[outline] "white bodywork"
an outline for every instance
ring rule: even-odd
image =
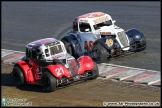
[[[92,41],[93,41],[93,42],[99,38],[101,38],[101,35],[116,35],[116,38],[120,45],[123,51],[124,50],[129,50],[130,46],[129,48],[129,40],[125,33],[125,31],[121,28],[120,28],[117,26],[113,24],[117,21],[113,20],[112,20],[111,16],[107,14],[100,12],[91,12],[93,13],[89,13],[78,17],[77,19],[78,27],[78,31],[74,33],[72,33],[78,40],[81,45],[82,52],[87,52],[86,48],[85,50],[86,40],[89,46],[91,51],[91,47],[89,42]],[[102,23],[107,21],[112,22],[112,24],[108,26],[103,26],[98,29],[95,30],[94,25]],[[86,23],[90,25],[90,29],[85,29],[85,30],[83,33],[80,29],[80,23]],[[120,32],[124,33],[120,35],[124,37],[120,39],[118,33]],[[122,44],[122,41],[124,41],[125,45]],[[125,36],[126,37],[123,36],[125,35]],[[127,48],[124,48],[125,47]]]

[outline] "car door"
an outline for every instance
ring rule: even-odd
[[[78,32],[79,38],[80,36],[79,42],[81,46],[82,52],[86,52],[90,51],[92,47],[94,42],[97,38],[95,36],[92,32],[92,30],[89,23],[81,22],[79,22],[78,27],[79,34]]]
[[[82,51],[85,52],[91,51],[91,49],[96,39],[97,38],[93,35],[95,34],[83,32],[80,32],[80,39],[81,37],[80,43]]]
[[[31,56],[29,60],[29,64],[32,66],[32,70],[33,74],[35,80],[40,80],[41,78],[41,74],[42,74],[41,70],[42,70],[40,66],[38,65],[40,60],[37,58],[36,50],[34,49],[30,50],[31,52]]]

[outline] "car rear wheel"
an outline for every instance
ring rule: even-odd
[[[24,75],[21,69],[17,66],[16,65],[13,69],[13,78],[15,79],[17,86],[21,86],[25,84],[25,80]]]
[[[109,55],[107,50],[99,43],[95,44],[94,44],[92,48],[92,52],[93,58],[97,61],[101,63],[105,63],[107,61],[108,55]]]
[[[44,72],[42,76],[42,83],[45,91],[48,92],[54,92],[52,91],[56,90],[56,84],[57,86],[56,82],[56,78],[55,77],[51,75],[52,74],[48,72]]]

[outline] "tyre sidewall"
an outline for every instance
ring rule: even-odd
[[[97,78],[99,74],[99,70],[96,62],[94,60],[94,67],[92,71],[92,77],[93,75],[92,79],[93,79]]]
[[[56,79],[52,74],[48,72],[44,72],[42,76],[42,83],[44,88],[46,92],[51,92],[55,90],[56,88]],[[49,86],[48,84],[49,88],[48,89],[45,85],[45,77],[49,82]]]
[[[86,80],[90,80],[95,79],[98,77],[99,73],[98,67],[95,61],[94,62],[94,66],[92,70],[91,71],[91,75],[87,78],[86,79]]]
[[[139,47],[135,48],[135,51],[138,52],[145,50],[147,45],[146,42],[146,40],[144,36],[143,36],[140,43],[142,45]],[[136,43],[135,41],[134,46]],[[140,49],[140,47],[141,47],[141,48]]]
[[[25,84],[25,78],[24,78],[24,75],[22,71],[19,67],[15,66],[13,70],[13,76],[16,82],[17,86],[21,86]],[[16,77],[19,77],[19,79],[18,80],[16,80]],[[19,80],[19,81],[18,81]]]
[[[97,48],[98,54],[100,57],[100,61],[98,62],[103,63],[107,61],[107,50],[99,43],[98,43],[94,45],[93,48],[93,49]],[[94,55],[93,56],[94,58]],[[95,59],[96,59],[96,58],[95,57]]]
[[[141,51],[145,50],[147,46],[146,39],[143,35],[142,39],[142,43],[145,44],[141,47],[145,47],[140,50]]]

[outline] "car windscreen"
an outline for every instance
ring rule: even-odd
[[[53,55],[63,52],[63,50],[61,46],[62,45],[54,45],[56,46],[52,46],[51,45],[50,50],[51,55]]]
[[[112,21],[110,20],[108,21],[107,21],[93,25],[93,26],[95,30],[99,29],[104,26],[108,26],[112,25]]]

